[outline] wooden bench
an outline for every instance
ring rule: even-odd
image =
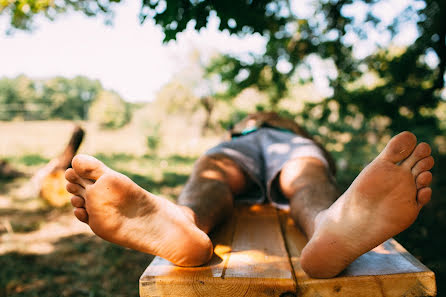
[[[305,236],[294,226],[292,221],[285,212],[277,210],[270,206],[265,205],[257,206],[238,206],[233,217],[211,235],[214,245],[214,257],[206,266],[190,268],[177,267],[162,258],[156,257],[141,276],[139,284],[141,297],[170,296],[184,297],[189,296],[250,296],[254,297],[265,296],[280,296],[284,297],[297,296],[350,296],[354,297],[367,296],[436,296],[435,274],[422,264],[392,238],[356,260],[338,277],[330,279],[314,279],[307,276],[299,265],[299,255],[306,242]]]

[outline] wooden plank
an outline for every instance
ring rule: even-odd
[[[436,292],[435,278],[434,274],[392,239],[359,258],[346,269],[340,276],[330,279],[313,279],[307,276],[300,266],[299,261],[300,254],[307,241],[305,237],[294,224],[285,212],[279,212],[270,206],[245,206],[237,209],[233,218],[211,235],[214,245],[214,256],[210,263],[202,267],[187,268],[175,266],[163,259],[157,257],[146,270],[140,280],[140,295],[145,296],[269,296],[353,296],[357,297],[366,296],[435,296]]]
[[[306,242],[306,238],[295,226],[293,221],[283,211],[280,215],[280,219],[291,261],[296,277],[298,296],[350,296],[354,297],[369,296],[384,296],[388,297],[411,296],[436,296],[436,286],[434,273],[422,264],[392,238],[371,251],[361,256],[355,261],[342,273],[337,277],[329,279],[312,279],[301,269],[299,259],[300,253]]]
[[[257,205],[249,207],[240,207],[237,211],[237,222],[234,237],[232,244],[232,250],[225,273],[225,281],[230,281],[235,283],[241,288],[238,294],[232,296],[278,296],[285,292],[295,292],[295,282],[282,234],[279,220],[277,210],[270,206],[261,206]]]
[[[160,257],[156,257],[142,275],[140,279],[140,297],[153,296],[182,296],[186,297],[191,296],[205,296],[208,289],[222,290],[224,292],[231,291],[222,286],[218,281],[222,278],[225,266],[231,251],[231,245],[236,217],[234,216],[214,232],[211,236],[214,246],[214,254],[211,260],[207,265],[200,267],[179,267]]]
[[[276,210],[269,206],[265,207],[255,206],[249,207],[245,206],[237,209],[234,216],[226,226],[222,226],[215,235],[211,235],[214,245],[214,257],[208,265],[190,268],[178,267],[163,259],[157,257],[146,270],[140,279],[140,296],[231,296],[278,296],[285,292],[295,292],[295,286],[294,277],[281,232],[279,218]]]

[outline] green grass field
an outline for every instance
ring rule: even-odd
[[[16,122],[0,123],[0,134],[6,136],[7,141],[0,144],[0,159],[5,159],[16,169],[28,175],[14,180],[0,180],[0,296],[138,296],[138,279],[153,257],[145,254],[126,249],[104,241],[94,235],[85,224],[79,223],[72,214],[72,207],[68,205],[61,208],[54,208],[38,197],[24,199],[13,196],[14,190],[26,184],[32,174],[63,150],[73,127],[72,123],[62,121],[58,122]],[[158,195],[174,200],[180,192],[191,170],[195,158],[207,145],[195,141],[197,147],[177,145],[179,155],[167,150],[151,151],[145,147],[144,136],[135,126],[113,131],[102,131],[87,123],[83,123],[87,133],[80,151],[94,155],[112,168],[125,174],[142,187]]]
[[[38,196],[25,199],[12,195],[16,189],[27,183],[30,176],[63,150],[73,127],[71,122],[16,122],[0,123],[0,133],[6,141],[0,142],[0,159],[6,159],[15,168],[27,175],[13,180],[0,180],[0,296],[138,296],[138,279],[153,257],[105,242],[94,235],[87,226],[76,220],[69,205],[61,208],[53,208]],[[84,123],[88,135],[79,151],[94,155],[112,168],[125,174],[142,187],[157,195],[175,200],[191,172],[194,160],[205,150],[218,141],[216,136],[201,138],[193,125],[180,125],[178,121],[166,129],[164,143],[156,150],[146,148],[144,131],[139,130],[136,124],[113,131],[101,131],[88,123]],[[445,176],[442,171],[446,164],[446,158],[437,158],[433,173],[434,177],[432,202],[424,209],[414,225],[396,237],[409,251],[435,272],[440,292],[446,279],[446,262],[443,256],[446,219],[443,195],[446,183]],[[350,177],[358,173],[340,172],[339,180],[343,189],[351,182]]]
[[[1,223],[0,228],[0,296],[138,296],[138,279],[151,260],[151,256],[120,247],[101,240],[89,231],[85,225],[75,220],[70,205],[56,210],[37,197],[23,201],[9,196],[4,190],[27,181],[23,179],[16,181],[2,181],[2,191],[1,195],[4,207],[0,210]],[[155,156],[144,156],[138,157],[123,154],[111,155],[98,154],[98,157],[111,167],[122,172],[144,188],[167,198],[174,199],[180,191],[192,167],[193,158],[189,157],[173,156],[165,158],[159,158]],[[36,155],[24,155],[9,158],[10,162],[18,168],[24,168],[31,172],[48,161]]]

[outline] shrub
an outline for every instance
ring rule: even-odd
[[[89,120],[98,124],[100,127],[112,129],[119,128],[123,126],[130,121],[130,114],[129,109],[126,103],[117,93],[109,91],[101,91],[90,107],[89,112]]]

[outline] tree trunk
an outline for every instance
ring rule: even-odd
[[[78,149],[79,148],[84,136],[84,131],[80,126],[76,126],[72,134],[71,138],[64,151],[58,158],[57,156],[57,168],[65,170],[71,167],[71,162],[76,153]]]
[[[40,195],[40,196],[48,201],[52,206],[61,206],[69,202],[71,195],[65,190],[66,182],[64,178],[64,173],[66,169],[71,167],[71,162],[77,151],[84,137],[84,131],[81,127],[76,126],[67,145],[62,154],[52,160],[42,168],[38,170],[36,174],[31,179],[29,183],[19,191],[18,196],[25,198],[32,198]]]
[[[202,127],[201,134],[204,135],[206,131],[210,129],[211,119],[211,115],[215,105],[214,98],[213,98],[209,96],[205,96],[207,97],[202,97],[200,101],[206,112],[206,117]]]
[[[5,160],[0,160],[0,179],[12,179],[23,176],[24,174],[11,167],[11,165]]]

